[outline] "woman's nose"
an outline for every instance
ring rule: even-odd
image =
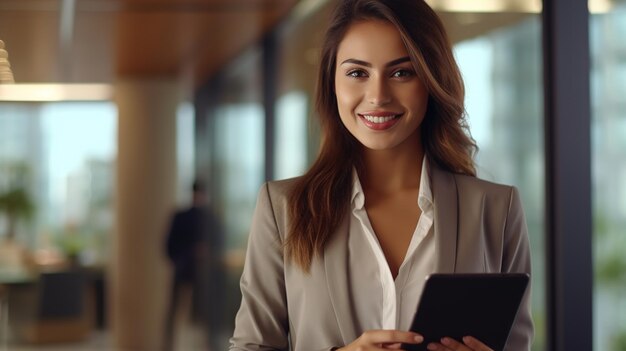
[[[383,79],[370,79],[370,86],[368,90],[368,95],[367,99],[370,104],[376,106],[382,106],[392,101],[390,90],[387,82]]]

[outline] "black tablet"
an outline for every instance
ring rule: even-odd
[[[423,292],[412,324],[411,330],[424,336],[424,342],[417,345],[404,345],[404,350],[427,350],[427,345],[432,342],[438,342],[445,336],[461,341],[464,336],[473,336],[480,340],[488,346],[497,351],[503,350],[510,331],[529,281],[528,274],[507,273],[503,274],[432,274],[427,277]]]

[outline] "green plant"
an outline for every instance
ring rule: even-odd
[[[623,330],[615,335],[612,339],[612,350],[617,351],[626,351],[626,330]]]
[[[0,165],[0,213],[4,214],[7,224],[7,231],[6,233],[7,239],[11,240],[15,238],[17,223],[21,220],[27,220],[31,218],[35,211],[35,205],[27,189],[27,185],[30,178],[30,172],[27,164],[23,162],[2,162]]]
[[[0,211],[4,213],[7,219],[8,226],[7,233],[7,238],[11,239],[14,238],[16,225],[19,219],[27,219],[31,218],[34,211],[34,205],[25,189],[19,188],[15,189],[12,189],[0,195]]]
[[[613,251],[599,258],[598,258],[595,269],[596,279],[604,285],[612,285],[619,286],[622,284],[626,283],[626,258],[624,258],[623,253],[618,251]]]
[[[59,247],[63,252],[66,255],[70,257],[79,255],[82,250],[84,249],[85,245],[85,241],[81,235],[77,233],[65,233],[58,238],[57,242]]]
[[[2,168],[3,178],[6,180],[0,190],[0,212],[5,214],[7,222],[7,238],[10,240],[14,238],[17,224],[20,219],[30,219],[35,212],[35,206],[27,189],[26,184],[29,172],[27,166],[21,163],[5,164]]]

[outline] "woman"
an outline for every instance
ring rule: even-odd
[[[337,6],[324,42],[317,92],[317,105],[324,133],[320,154],[310,170],[302,177],[265,184],[260,193],[249,239],[246,263],[241,280],[242,299],[230,350],[372,350],[399,349],[402,343],[421,343],[422,336],[408,331],[426,275],[435,272],[531,272],[526,224],[516,188],[489,183],[476,178],[472,157],[476,147],[465,131],[462,80],[441,22],[425,2],[418,0],[343,0]],[[527,292],[508,340],[506,350],[529,350],[533,331]],[[461,340],[444,339],[428,345],[428,350],[485,351],[492,349],[469,335]]]

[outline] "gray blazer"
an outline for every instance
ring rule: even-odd
[[[261,189],[251,227],[245,265],[240,284],[242,297],[230,350],[293,350],[319,351],[347,345],[361,335],[350,296],[367,287],[349,286],[348,255],[347,243],[349,218],[347,214],[328,243],[322,258],[315,258],[308,275],[286,260],[282,247],[288,228],[287,195],[294,179],[267,183]],[[525,218],[517,190],[513,187],[494,184],[472,177],[449,173],[431,164],[431,180],[434,202],[434,230],[437,260],[435,271],[443,273],[530,272],[530,253]],[[528,288],[505,349],[509,351],[529,351],[533,333]]]

